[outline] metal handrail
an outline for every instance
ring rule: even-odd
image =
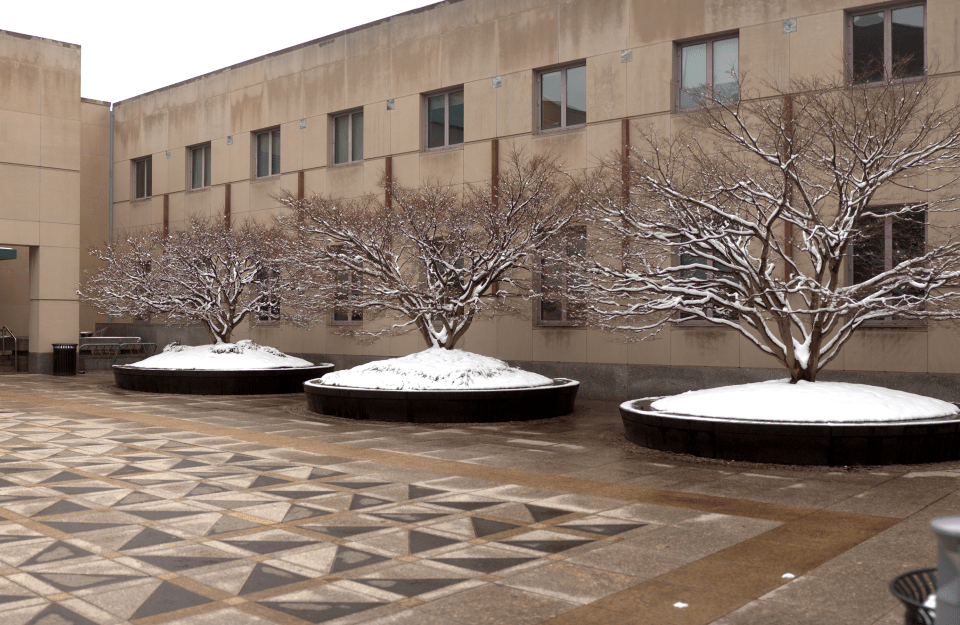
[[[79,346],[78,353],[79,357],[85,349],[90,352],[89,357],[96,358],[112,358],[111,366],[116,364],[117,359],[125,349],[129,352],[137,351],[144,356],[148,357],[156,354],[158,347],[156,343],[145,343],[137,341],[138,342],[108,343],[88,343]],[[147,347],[152,347],[152,353],[148,353]]]
[[[14,372],[17,373],[18,371],[18,362],[19,358],[18,339],[9,329],[5,324],[4,326],[0,327],[0,338],[4,338],[4,346],[5,344],[5,335],[9,335],[13,339],[14,347]]]
[[[143,343],[137,342],[135,343],[122,343],[117,345],[116,351],[111,366],[115,365],[120,353],[123,348],[132,346],[138,348],[144,348],[148,346],[153,346],[153,352],[151,356],[156,354],[157,346],[155,343]],[[148,357],[145,349],[142,349],[143,354]]]

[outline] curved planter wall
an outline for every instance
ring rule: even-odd
[[[845,466],[858,465],[911,464],[960,460],[960,415],[922,420],[867,424],[779,423],[716,419],[663,413],[650,409],[650,403],[660,398],[645,398],[624,403],[620,407],[626,438],[635,444],[654,449],[709,458],[779,464]]]
[[[532,420],[561,416],[573,411],[579,382],[557,377],[553,385],[512,389],[451,390],[390,390],[327,386],[303,385],[309,409],[316,413],[360,420],[392,421],[426,423],[465,423]]]
[[[208,395],[236,395],[302,393],[304,381],[319,377],[334,370],[334,364],[325,363],[310,367],[232,371],[224,370],[172,370],[150,369],[116,365],[113,369],[117,386],[122,389],[155,393]]]

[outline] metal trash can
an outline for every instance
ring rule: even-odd
[[[68,376],[77,374],[77,344],[53,344],[53,375],[58,376]]]
[[[949,623],[960,623],[960,516],[936,518],[931,521],[931,526],[937,536],[938,542],[938,588],[936,612],[936,622],[945,625]]]
[[[937,590],[937,569],[924,569],[907,572],[893,579],[890,584],[890,592],[905,605],[906,610],[904,624],[909,625],[934,625],[935,618],[930,609],[924,606],[926,599]]]

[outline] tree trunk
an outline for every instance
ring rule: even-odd
[[[232,328],[228,330],[222,335],[218,334],[214,329],[211,323],[205,321],[204,325],[213,344],[229,343],[232,333]]]
[[[799,362],[795,362],[791,372],[790,384],[795,384],[800,381],[814,382],[816,377],[816,366],[810,364],[805,368],[801,368]]]

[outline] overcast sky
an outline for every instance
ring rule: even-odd
[[[437,0],[261,0],[254,2],[247,0],[171,0],[117,3],[52,0],[36,4],[8,0],[0,13],[0,29],[82,45],[81,96],[88,98],[115,102],[265,54],[386,17],[431,4]]]

